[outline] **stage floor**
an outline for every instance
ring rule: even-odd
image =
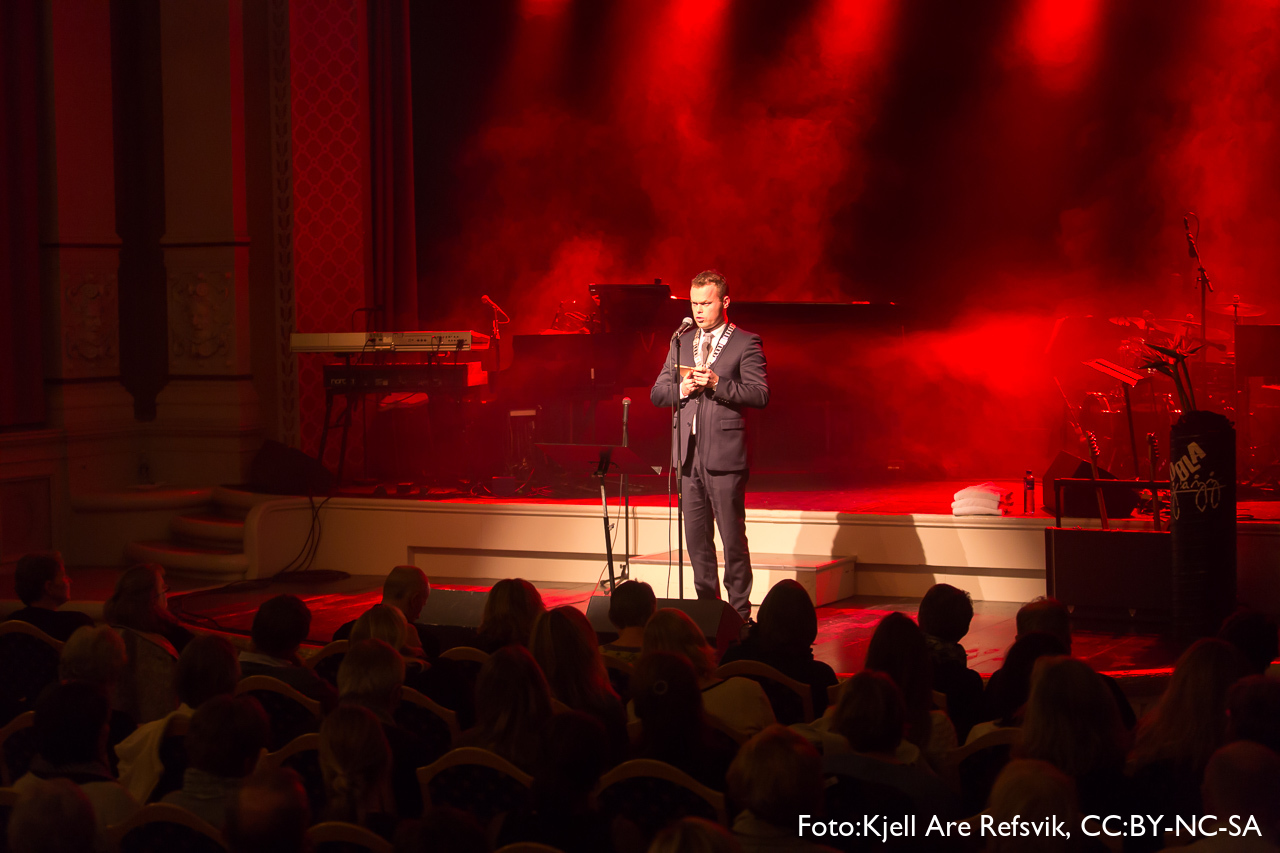
[[[1023,480],[970,481],[958,480],[871,483],[858,485],[822,483],[810,475],[753,475],[746,492],[747,510],[778,510],[897,515],[949,515],[954,494],[964,488],[988,481],[1013,494],[1013,506],[1004,517],[1051,519],[1053,514],[1043,508],[1042,482],[1036,482],[1036,509],[1023,513]],[[386,500],[434,501],[483,504],[492,503],[515,504],[600,505],[598,487],[591,485],[576,490],[581,496],[568,496],[562,488],[557,494],[504,497],[485,495],[465,495],[453,490],[427,490],[401,496],[379,495]],[[633,491],[629,501],[632,507],[666,507],[669,501],[665,488],[665,477],[646,477]],[[1280,522],[1280,500],[1238,501],[1238,517],[1241,522]],[[339,495],[346,497],[374,497],[374,486],[341,488]],[[609,506],[622,504],[617,477],[607,487]],[[1150,523],[1150,517],[1136,514],[1130,521]]]

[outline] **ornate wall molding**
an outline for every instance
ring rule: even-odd
[[[297,359],[290,350],[290,334],[297,329],[297,318],[294,273],[294,221],[293,198],[291,72],[290,62],[289,0],[271,0],[269,10],[270,125],[273,191],[273,257],[274,291],[277,323],[275,344],[276,360],[276,432],[281,442],[292,447],[300,447],[299,387]]]
[[[61,276],[61,303],[63,374],[68,377],[106,376],[118,373],[118,283],[116,274],[91,271],[63,272]]]
[[[168,277],[168,310],[170,374],[226,373],[234,369],[235,361],[233,352],[235,331],[235,285],[233,271],[190,270],[170,273]]]

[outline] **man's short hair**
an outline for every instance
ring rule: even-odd
[[[269,723],[265,712],[259,702],[251,696],[220,695],[212,697],[202,704],[191,717],[188,733],[185,740],[189,766],[223,778],[240,778],[250,772],[261,750],[268,743]]]
[[[214,696],[233,693],[241,677],[241,672],[235,647],[223,636],[199,634],[191,639],[184,648],[179,658],[174,678],[175,692],[180,701],[194,709],[198,708]]]
[[[1218,815],[1246,815],[1256,818],[1265,840],[1274,844],[1280,831],[1280,756],[1266,747],[1252,741],[1237,741],[1219,748],[1211,757],[1205,769],[1202,785],[1203,802],[1206,809],[1214,809]]]
[[[1245,659],[1251,671],[1258,674],[1265,673],[1280,651],[1280,636],[1276,621],[1259,611],[1248,608],[1239,608],[1224,621],[1218,633],[1218,638],[1227,641],[1237,648]]]
[[[421,591],[429,596],[430,592],[430,586],[426,574],[419,567],[412,565],[398,565],[391,570],[384,581],[383,590],[383,602],[401,601]]]
[[[78,785],[66,778],[55,778],[47,780],[30,779],[20,794],[8,820],[8,849],[14,853],[80,853],[94,848],[97,828],[93,806]]]
[[[224,834],[230,853],[300,853],[307,849],[306,832],[311,820],[310,808],[305,790],[297,773],[288,767],[257,772],[246,778],[238,790],[230,796],[227,808]]]
[[[700,273],[693,278],[691,285],[692,288],[698,288],[712,286],[716,287],[717,297],[721,299],[728,295],[729,291],[727,281],[723,275],[717,271],[713,270],[707,270]]]
[[[109,719],[110,707],[106,694],[100,686],[81,682],[54,683],[43,691],[35,703],[33,731],[38,753],[48,762],[55,765],[87,763],[105,758],[100,752],[102,732]]]
[[[294,654],[309,633],[312,615],[308,607],[299,597],[289,594],[282,594],[269,599],[260,606],[252,623],[251,636],[257,650],[272,657],[287,658]]]
[[[656,598],[651,586],[643,581],[628,580],[617,587],[610,597],[609,620],[619,630],[630,627],[643,627],[656,610]]]
[[[1070,612],[1066,605],[1054,598],[1043,596],[1036,598],[1025,604],[1016,613],[1016,631],[1018,636],[1033,632],[1047,633],[1059,638],[1067,648],[1071,649],[1071,639]]]
[[[44,596],[46,584],[56,578],[63,565],[61,554],[55,551],[39,551],[26,554],[19,558],[15,567],[15,591],[19,599],[26,605],[30,605]]]
[[[957,643],[968,633],[973,615],[973,606],[969,593],[949,584],[941,583],[932,586],[921,600],[918,611],[918,625],[924,632],[946,642]]]

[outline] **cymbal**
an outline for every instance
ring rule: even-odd
[[[1202,324],[1194,321],[1169,319],[1158,319],[1149,321],[1149,327],[1169,334],[1180,335],[1187,340],[1199,340],[1202,336]],[[1209,328],[1203,335],[1204,339],[1210,342],[1224,342],[1231,339],[1231,333],[1219,329]]]
[[[1135,317],[1117,316],[1108,318],[1110,323],[1120,326],[1134,326],[1140,328],[1145,328],[1145,320],[1141,317]]]
[[[1220,302],[1206,306],[1208,311],[1217,314],[1228,316],[1251,317],[1263,316],[1266,312],[1266,308],[1258,305],[1241,302]]]

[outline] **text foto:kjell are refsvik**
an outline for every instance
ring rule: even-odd
[[[1215,815],[1166,817],[1162,815],[1087,815],[1080,822],[1078,831],[1087,836],[1129,837],[1160,836],[1166,831],[1182,837],[1213,837],[1220,834],[1232,837],[1263,835],[1254,816],[1230,816],[1221,821]],[[1016,816],[1006,821],[998,821],[990,815],[978,815],[976,819],[965,821],[945,821],[934,815],[925,827],[924,836],[967,837],[974,835],[986,837],[1072,837],[1066,822],[1056,817],[1028,820]],[[859,821],[815,821],[811,815],[799,815],[798,834],[802,837],[857,837],[883,839],[916,837],[919,826],[917,816],[864,815]]]

